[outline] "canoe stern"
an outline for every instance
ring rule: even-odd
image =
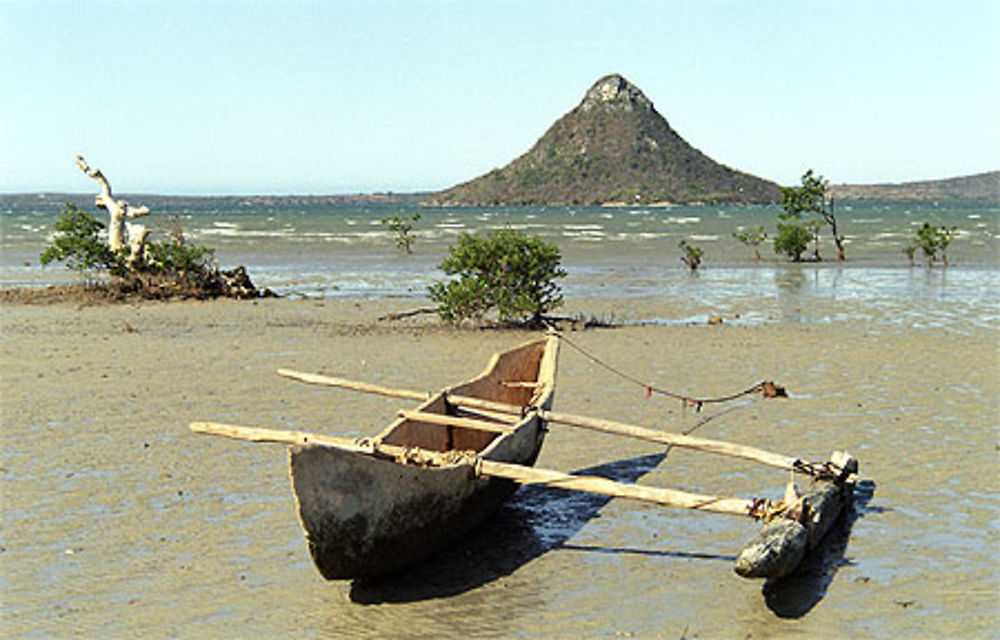
[[[370,578],[394,572],[423,558],[444,546],[476,524],[517,487],[476,476],[472,464],[459,464],[438,468],[428,468],[369,457],[317,445],[290,446],[290,471],[300,519],[314,563],[325,579]]]

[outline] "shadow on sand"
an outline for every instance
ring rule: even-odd
[[[867,480],[856,485],[852,507],[845,511],[816,548],[806,556],[801,565],[791,574],[779,579],[766,581],[762,589],[767,607],[780,618],[802,618],[822,600],[840,567],[853,565],[853,561],[846,556],[850,533],[856,520],[870,513],[879,513],[884,509],[867,507],[875,492],[875,482]]]
[[[401,573],[377,581],[352,583],[350,597],[355,603],[370,604],[408,602],[451,596],[471,590],[510,574],[523,565],[554,548],[603,553],[629,553],[652,556],[734,560],[734,557],[650,550],[578,546],[564,544],[594,518],[611,499],[607,496],[569,491],[540,485],[528,485],[523,487],[492,516],[452,548],[435,555],[422,564]],[[633,483],[660,464],[667,454],[661,453],[617,461],[581,470],[577,474],[599,476],[620,482]]]

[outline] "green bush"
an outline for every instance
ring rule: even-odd
[[[927,261],[928,266],[932,266],[935,261],[940,257],[944,266],[948,266],[947,250],[955,236],[957,232],[957,227],[936,226],[926,222],[917,229],[914,243],[904,249],[910,259],[911,265],[913,261],[913,254],[916,248],[921,249]]]
[[[808,244],[814,237],[812,232],[805,225],[793,223],[784,224],[778,223],[777,227],[778,231],[777,235],[774,239],[773,244],[775,253],[784,254],[791,258],[793,261],[798,262],[802,260],[802,255],[808,248]]]
[[[52,262],[64,262],[68,268],[77,271],[83,276],[92,279],[101,272],[107,271],[117,275],[123,275],[125,268],[125,256],[110,249],[107,244],[98,238],[98,233],[106,227],[91,214],[72,203],[67,202],[61,211],[59,219],[54,223],[55,235],[51,243],[40,256],[40,262],[44,266]]]
[[[562,305],[561,291],[555,281],[567,274],[560,266],[561,255],[558,247],[539,238],[531,237],[513,230],[498,230],[481,237],[466,233],[460,236],[457,246],[449,247],[449,256],[442,261],[440,268],[448,275],[458,277],[446,283],[437,283],[429,287],[429,297],[438,304],[438,312],[443,321],[456,323],[466,320],[482,320],[488,312],[495,310],[500,323],[516,323],[539,324],[546,313]]]
[[[697,270],[701,263],[704,252],[702,248],[691,245],[688,244],[686,240],[682,239],[678,245],[684,253],[680,259],[683,262],[693,271]]]
[[[397,214],[391,218],[385,218],[381,220],[381,224],[387,226],[395,235],[395,243],[398,249],[404,252],[408,255],[412,253],[412,246],[414,239],[411,233],[414,223],[420,220],[420,214],[416,213],[411,216],[402,215]]]
[[[732,233],[732,237],[753,250],[755,258],[758,262],[761,258],[758,247],[766,240],[768,236],[763,225]]]
[[[938,244],[940,250],[943,263],[946,268],[949,264],[947,252],[949,246],[957,233],[957,226],[947,227],[941,226],[937,228]]]
[[[930,266],[937,258],[938,243],[937,228],[929,223],[925,223],[916,231],[916,244],[923,252]]]
[[[146,251],[143,259],[135,268],[141,271],[158,274],[175,274],[181,276],[198,273],[208,269],[214,254],[214,250],[189,244],[174,239],[166,242],[147,242],[145,246]]]
[[[801,221],[803,214],[812,213],[818,215],[822,221],[809,228],[816,244],[814,256],[816,260],[820,261],[818,233],[823,224],[829,227],[838,253],[838,260],[845,261],[845,236],[838,231],[838,222],[835,214],[834,199],[827,196],[828,182],[821,176],[814,176],[811,168],[801,177],[802,187],[781,187],[783,212],[778,217],[785,222]]]

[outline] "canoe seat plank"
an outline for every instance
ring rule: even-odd
[[[417,411],[400,411],[397,415],[406,419],[431,424],[463,428],[494,433],[507,434],[513,431],[511,427],[485,420]]]
[[[453,407],[456,412],[455,416],[489,421],[501,424],[508,424],[513,425],[517,423],[522,419],[519,415],[515,415],[510,413],[502,413],[481,409],[473,409],[459,406]]]

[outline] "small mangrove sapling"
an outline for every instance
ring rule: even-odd
[[[682,239],[678,245],[684,253],[680,258],[692,271],[696,271],[700,267],[704,253],[702,248],[688,244],[686,240]]]
[[[914,242],[904,249],[913,264],[913,254],[919,247],[927,260],[927,266],[932,266],[940,256],[944,267],[949,265],[947,250],[957,233],[957,227],[938,226],[925,222],[916,231]]]
[[[938,245],[940,249],[942,261],[944,266],[947,267],[949,263],[947,251],[957,232],[957,227],[954,226],[950,227],[941,226],[937,228],[938,241]]]
[[[411,234],[414,223],[420,220],[420,213],[415,213],[410,216],[397,214],[390,218],[382,218],[381,224],[387,226],[395,235],[395,243],[397,248],[408,255],[412,254],[412,246],[415,240]]]
[[[752,250],[756,261],[760,261],[761,258],[758,247],[765,242],[768,236],[763,225],[756,226],[758,227],[746,229],[732,233],[732,237],[734,238]]]

